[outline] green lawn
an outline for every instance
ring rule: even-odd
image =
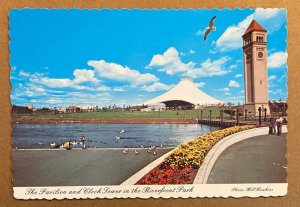
[[[186,118],[190,118],[195,119],[200,118],[201,113],[200,110],[176,110],[178,111],[145,112],[139,112],[117,111],[112,111],[90,112],[70,113],[53,115],[51,114],[35,114],[31,115],[13,114],[14,118],[45,118],[45,119],[52,118],[60,118],[83,119],[152,119],[150,118],[157,119],[169,119]],[[214,107],[208,108],[203,109],[203,117],[208,117],[210,108],[212,111],[212,117],[220,116],[220,108]],[[226,114],[223,115],[226,116]]]

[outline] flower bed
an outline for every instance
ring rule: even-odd
[[[196,174],[209,150],[219,141],[225,137],[235,133],[249,129],[257,127],[253,125],[246,125],[244,126],[236,126],[212,132],[206,134],[196,138],[189,142],[183,144],[179,147],[168,157],[162,163],[152,170],[141,179],[136,183],[140,185],[161,184],[188,184],[192,183]]]

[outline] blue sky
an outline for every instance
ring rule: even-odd
[[[286,50],[287,46],[286,13],[285,9],[203,10],[107,10],[82,10],[74,9],[70,10],[60,9],[56,10],[40,9],[11,10],[9,17],[10,24],[11,78],[12,87],[11,98],[12,104],[21,105],[33,104],[34,107],[63,107],[75,104],[83,106],[91,105],[106,106],[115,104],[120,106],[140,104],[165,92],[178,83],[182,77],[191,77],[198,87],[206,93],[225,102],[230,101],[244,103],[244,90],[242,44],[241,36],[254,18],[268,31],[268,59],[269,99],[280,99],[285,100],[287,96],[286,77],[287,68],[286,63],[287,55]],[[216,30],[210,33],[207,40],[203,42],[203,33],[210,19],[214,15],[218,16],[215,21]]]

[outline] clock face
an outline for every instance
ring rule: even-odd
[[[258,52],[258,57],[261,58],[263,57],[263,52]]]
[[[246,55],[246,60],[251,60],[251,54],[250,53]]]

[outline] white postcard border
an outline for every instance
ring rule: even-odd
[[[79,186],[35,187],[13,187],[15,199],[45,199],[49,200],[56,199],[87,199],[106,198],[110,199],[117,198],[173,198],[182,198],[227,197],[232,197],[236,198],[245,197],[257,197],[286,196],[288,188],[288,183],[264,183],[260,184],[254,183],[248,184],[213,184],[169,185],[125,185],[103,186]]]

